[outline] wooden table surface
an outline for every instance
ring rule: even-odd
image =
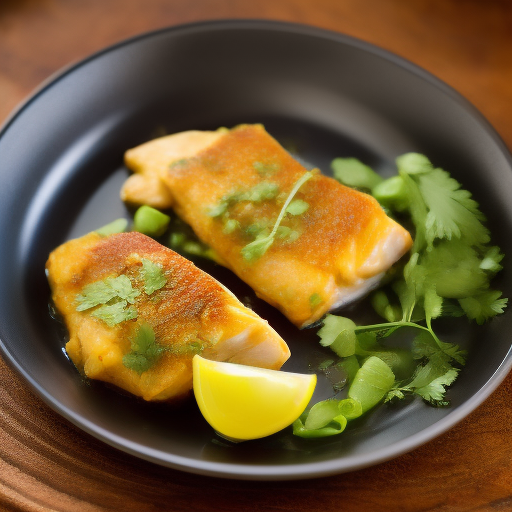
[[[0,358],[0,511],[157,511],[161,510],[184,511],[301,511],[512,511],[512,374],[506,379],[482,406],[447,433],[412,452],[391,461],[357,472],[313,480],[269,483],[234,481],[191,475],[145,462],[109,447],[87,435],[48,408]],[[260,18],[305,23],[355,36],[396,53],[416,63],[454,87],[483,113],[512,149],[512,2],[505,0],[245,0],[0,0],[0,122],[42,81],[61,68],[111,44],[145,31],[200,20],[228,18]]]

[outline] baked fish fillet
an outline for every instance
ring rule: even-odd
[[[172,207],[181,218],[192,227],[198,237],[215,251],[219,262],[229,268],[254,289],[257,295],[279,309],[299,328],[313,323],[326,313],[360,297],[377,284],[386,270],[408,251],[412,243],[411,236],[403,227],[387,216],[376,200],[370,196],[345,186],[315,170],[313,176],[306,176],[307,170],[286,151],[259,125],[241,125],[231,130],[221,129],[214,132],[189,131],[156,139],[126,152],[125,163],[134,173],[125,183],[121,191],[122,200],[134,204],[146,204],[161,208]],[[286,205],[286,212],[276,229],[276,222]]]
[[[94,233],[66,242],[50,254],[46,267],[54,304],[62,316],[70,335],[65,349],[76,366],[88,377],[105,381],[147,400],[166,400],[186,394],[192,387],[192,358],[197,352],[211,359],[274,369],[279,369],[290,355],[287,345],[268,323],[238,301],[235,296],[214,279],[174,252],[142,234],[131,232],[102,237]]]

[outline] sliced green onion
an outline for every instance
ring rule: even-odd
[[[306,429],[318,429],[327,426],[335,417],[339,415],[338,404],[338,400],[325,400],[317,403],[310,409],[304,424]]]
[[[390,367],[381,359],[372,355],[366,360],[358,371],[353,382],[349,388],[348,397],[360,403],[362,408],[363,413],[369,410],[381,401],[391,388],[395,380],[395,377]]]
[[[107,236],[118,233],[125,232],[128,226],[128,221],[124,218],[119,218],[99,228],[95,232],[101,236]]]
[[[157,237],[162,235],[166,230],[169,224],[170,220],[169,216],[149,206],[145,205],[139,208],[135,213],[134,218],[134,230],[152,237]]]
[[[342,400],[338,403],[338,407],[339,413],[343,415],[347,420],[355,419],[361,416],[363,412],[361,404],[359,401],[349,398]]]
[[[330,425],[317,429],[307,429],[303,423],[308,413],[305,413],[293,423],[293,434],[299,437],[306,438],[319,438],[337,435],[344,431],[347,424],[347,420],[344,416],[340,414],[333,418],[329,424]]]

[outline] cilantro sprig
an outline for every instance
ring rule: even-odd
[[[458,345],[441,340],[434,329],[433,321],[443,316],[464,317],[480,324],[504,312],[508,301],[500,291],[491,288],[491,280],[502,267],[503,255],[498,247],[491,244],[490,232],[484,223],[485,218],[471,194],[444,170],[434,167],[425,155],[409,153],[397,158],[398,175],[383,181],[378,179],[365,167],[349,159],[337,159],[333,164],[335,176],[346,184],[368,189],[389,210],[399,215],[407,215],[413,226],[414,243],[407,263],[394,272],[394,278],[387,287],[374,293],[371,300],[374,309],[386,322],[357,326],[350,318],[328,315],[318,333],[321,345],[330,347],[341,359],[336,365],[340,368],[363,364],[354,376],[353,368],[346,372],[349,385],[348,397],[358,401],[364,400],[364,396],[355,396],[351,391],[363,377],[361,370],[369,360],[379,359],[379,372],[365,372],[366,385],[375,391],[377,374],[387,375],[386,386],[378,386],[380,398],[372,406],[381,401],[400,400],[409,395],[417,395],[433,406],[447,406],[449,402],[446,397],[447,388],[453,384],[465,362],[466,354]],[[331,399],[317,403],[294,424],[294,434],[304,437],[322,437],[340,433],[344,428],[342,400]],[[410,350],[388,348],[384,342],[398,331],[405,329],[415,333]],[[355,175],[362,169],[365,175],[360,179]],[[362,407],[362,414],[370,407]],[[347,422],[354,418],[345,416]]]
[[[263,256],[266,252],[273,244],[283,219],[286,214],[298,215],[305,212],[310,205],[304,201],[293,203],[292,202],[299,189],[314,175],[312,171],[307,171],[297,180],[285,201],[270,233],[258,235],[255,240],[242,248],[241,253],[244,259],[249,262],[253,262]]]

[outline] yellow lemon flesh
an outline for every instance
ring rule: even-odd
[[[277,432],[288,426],[299,417],[308,405],[316,385],[316,375],[297,374],[242,365],[208,360],[196,355],[193,360],[193,383],[194,393],[201,412],[210,425],[221,435],[234,440],[247,440],[261,438]]]

